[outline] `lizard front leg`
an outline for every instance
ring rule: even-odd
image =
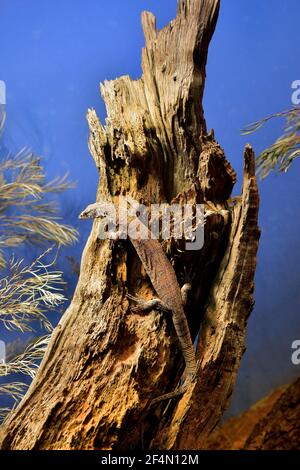
[[[130,295],[132,294],[127,294],[127,297],[138,305],[135,305],[137,306],[132,308],[132,311],[136,312],[137,311],[145,311],[158,310],[163,312],[170,313],[170,311],[159,298],[155,298],[150,300],[146,300]]]

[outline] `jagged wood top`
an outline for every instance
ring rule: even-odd
[[[160,188],[162,198],[170,199],[190,186],[196,176],[201,148],[200,134],[206,133],[206,125],[203,114],[202,101],[206,75],[205,70],[209,43],[215,28],[219,10],[219,0],[179,1],[177,17],[161,30],[157,32],[155,16],[147,11],[142,14],[142,22],[146,44],[142,54],[142,64],[143,74],[140,80],[133,80],[127,75],[112,81],[106,81],[101,86],[101,92],[107,108],[107,116],[105,129],[99,122],[95,123],[95,114],[92,109],[88,115],[92,136],[91,148],[98,167],[100,154],[111,165],[113,161],[122,160],[131,166],[141,166],[154,169],[163,183]]]

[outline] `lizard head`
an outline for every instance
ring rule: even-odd
[[[107,216],[107,209],[104,204],[95,203],[89,205],[83,210],[79,216],[79,219],[91,219],[105,217]]]

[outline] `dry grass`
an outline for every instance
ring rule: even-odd
[[[16,357],[14,360],[8,363],[0,363],[0,377],[4,377],[13,374],[24,374],[34,378],[39,366],[41,360],[44,354],[50,338],[50,334],[39,339],[27,346],[24,352]],[[0,421],[4,421],[8,414],[15,409],[16,405],[20,402],[28,389],[28,385],[22,382],[12,382],[0,385],[0,395],[5,395],[10,397],[14,402],[12,409],[7,407],[0,408]]]
[[[61,272],[55,269],[56,255],[52,261],[48,261],[50,251],[56,246],[69,245],[77,240],[77,231],[72,227],[61,223],[57,215],[57,208],[55,202],[55,196],[74,186],[68,180],[67,175],[46,183],[44,170],[39,159],[30,151],[22,150],[18,155],[14,156],[9,155],[0,162],[0,224],[1,228],[0,243],[0,267],[3,271],[3,276],[0,280],[0,322],[5,329],[23,332],[33,331],[37,325],[50,334],[52,330],[52,325],[48,317],[48,312],[59,307],[66,300],[63,291],[64,284]],[[14,374],[23,374],[33,378],[39,366],[40,361],[45,352],[50,336],[46,335],[30,345],[23,352],[7,363],[0,363],[0,377],[7,377],[7,383],[0,385],[0,395],[9,396],[14,402],[13,409],[23,396],[27,388],[26,384],[12,379]],[[24,260],[19,260],[14,257],[9,261],[5,255],[9,249],[21,247],[29,243],[35,245],[55,245],[47,249],[30,264],[26,264]],[[4,419],[11,410],[7,408],[0,408],[0,420]]]
[[[45,352],[45,350],[49,342],[50,336],[49,334],[38,339],[27,346],[23,353],[17,356],[11,361],[7,363],[0,363],[0,377],[6,376],[17,373],[27,375],[34,379],[39,363]],[[6,385],[8,392],[11,384]],[[0,386],[0,394],[1,392],[1,387],[4,386]],[[11,397],[13,395],[10,393]]]
[[[15,401],[19,401],[23,396],[28,387],[27,384],[15,382],[16,383],[11,383],[3,385],[0,385],[0,394],[4,395],[8,395],[14,399]]]
[[[53,196],[61,193],[75,186],[68,181],[67,175],[53,180],[47,183],[45,179],[45,173],[39,158],[29,151],[23,150],[15,156],[8,155],[0,164],[0,223],[2,230],[0,238],[0,267],[5,267],[4,249],[8,247],[17,247],[22,243],[41,244],[49,242],[53,242],[59,245],[69,245],[77,240],[77,232],[73,227],[61,223],[60,219],[56,216],[57,210]]]
[[[252,124],[247,127],[243,132],[246,135],[256,131],[269,121],[278,117],[285,118],[286,121],[283,135],[273,144],[259,155],[257,162],[257,174],[263,179],[267,177],[272,171],[283,172],[287,172],[290,168],[295,159],[297,159],[300,155],[300,107],[296,107],[289,110],[279,113],[274,114]]]
[[[62,272],[51,269],[55,263],[55,260],[47,264],[43,261],[45,257],[51,249],[49,249],[28,266],[24,266],[24,261],[15,261],[14,259],[10,262],[7,276],[0,280],[0,322],[9,330],[18,330],[22,332],[30,331],[34,331],[34,322],[38,321],[41,327],[48,331],[52,331],[52,326],[45,313],[51,308],[56,307],[66,300],[62,292],[62,286],[64,283],[62,279]]]

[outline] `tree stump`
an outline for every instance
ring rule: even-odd
[[[143,13],[142,20],[146,44],[142,56],[143,76],[138,81],[126,76],[103,84],[100,89],[107,108],[106,126],[102,126],[94,110],[89,110],[87,117],[90,129],[89,147],[99,172],[98,201],[107,198],[117,203],[119,197],[127,195],[147,203],[181,203],[202,204],[209,213],[205,227],[205,244],[200,252],[186,252],[170,242],[165,248],[181,283],[187,266],[192,273],[192,289],[186,311],[192,337],[196,342],[200,368],[196,381],[181,398],[149,407],[152,398],[174,389],[184,369],[184,362],[170,318],[155,311],[143,315],[131,311],[126,294],[130,293],[146,299],[156,295],[129,241],[112,242],[98,239],[99,220],[95,221],[82,258],[80,277],[72,302],[56,328],[37,375],[23,401],[7,420],[2,430],[2,449],[132,449],[141,448],[182,449],[201,448],[219,420],[230,399],[244,349],[247,320],[253,306],[254,276],[259,235],[258,220],[259,201],[253,152],[248,145],[245,151],[245,167],[242,196],[234,199],[229,199],[237,177],[212,132],[207,133],[202,105],[208,47],[216,25],[219,9],[219,0],[179,0],[176,19],[158,32],[152,13]]]

